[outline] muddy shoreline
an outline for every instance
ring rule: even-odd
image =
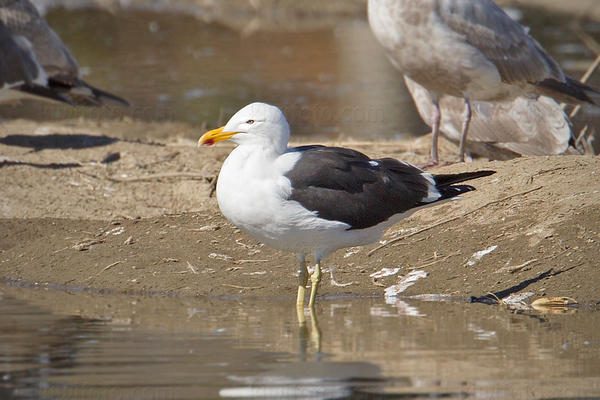
[[[231,298],[267,298],[294,299],[296,289],[295,256],[267,248],[235,228],[222,217],[212,193],[214,179],[231,146],[197,149],[194,142],[183,138],[149,141],[130,139],[132,131],[174,129],[173,125],[135,122],[88,122],[80,120],[43,125],[43,133],[33,122],[10,121],[0,126],[0,181],[4,190],[0,202],[0,277],[4,280],[131,293],[159,293],[172,296],[201,296]],[[438,294],[465,299],[493,293],[502,298],[513,293],[531,292],[527,302],[543,296],[570,296],[582,304],[595,305],[600,300],[596,286],[600,276],[597,266],[600,252],[600,185],[597,178],[600,162],[597,157],[561,156],[553,157],[530,157],[498,162],[479,161],[436,168],[436,173],[494,169],[498,174],[473,182],[478,190],[457,201],[419,212],[393,227],[384,238],[390,243],[377,250],[375,245],[338,251],[326,261],[325,268],[334,268],[334,283],[326,272],[321,291],[322,296],[383,296],[385,290],[413,271],[424,271],[425,276],[401,294],[406,295]],[[427,159],[428,136],[408,142],[338,142],[374,156],[389,156],[420,164]],[[441,156],[450,161],[456,152],[452,144],[444,142]],[[397,269],[396,274],[374,279],[371,275],[385,268]],[[479,259],[473,255],[484,250],[489,251]],[[352,283],[341,287],[335,283]]]

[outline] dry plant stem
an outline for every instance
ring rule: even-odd
[[[586,83],[593,73],[598,67],[600,64],[600,44],[592,37],[583,31],[582,29],[578,28],[576,32],[586,47],[587,47],[597,55],[596,59],[590,66],[582,77],[580,81],[582,83]],[[582,106],[578,105],[570,112],[569,118],[574,118],[578,113]],[[564,109],[567,105],[563,103],[561,106]]]
[[[196,267],[193,265],[188,261],[187,260],[187,265],[189,270],[194,274],[198,274],[197,267]]]
[[[418,234],[432,229],[453,221],[457,220],[491,205],[503,202],[512,198],[525,195],[534,191],[536,191],[542,188],[542,186],[538,186],[538,187],[522,192],[503,197],[503,198],[489,202],[483,205],[463,214],[438,223],[429,226],[420,230],[414,232],[405,236],[400,237],[389,241],[373,249],[366,254],[370,256],[377,251],[393,243],[406,239],[410,237]]]
[[[236,285],[230,284],[221,284],[224,286],[230,287],[238,289],[246,290],[259,289],[263,287],[264,286],[254,286],[248,287]]]
[[[165,173],[153,174],[144,176],[127,178],[120,178],[112,176],[106,176],[107,179],[114,182],[125,183],[145,181],[167,178],[178,178],[182,177],[190,179],[205,179],[210,178],[202,174],[181,172],[179,173]]]
[[[536,262],[539,261],[537,258],[536,259],[532,259],[515,266],[507,266],[499,269],[494,273],[503,273],[507,272],[511,274],[518,272],[519,272],[523,269],[531,264]]]
[[[214,179],[214,177],[203,175],[204,174],[182,172],[178,173],[166,173],[152,174],[144,176],[127,178],[120,178],[113,176],[108,176],[108,175],[104,178],[100,176],[89,173],[82,171],[76,171],[80,174],[99,180],[106,179],[113,182],[122,183],[128,183],[135,182],[157,180],[155,179],[174,178],[200,179],[205,179],[210,182]]]
[[[117,261],[110,264],[105,267],[100,271],[94,275],[87,278],[86,280],[90,280],[98,276],[103,272],[106,271],[114,266],[118,265],[119,264],[123,262],[121,261]]]
[[[582,139],[585,135],[587,132],[589,128],[589,125],[585,125],[581,130],[575,142],[575,147],[577,148],[579,144],[580,144]]]
[[[590,35],[581,29],[579,25],[575,26],[576,33],[585,46],[597,55],[600,55],[600,44]]]
[[[527,261],[519,265],[512,267],[509,269],[509,273],[513,274],[521,270],[527,266],[533,263],[538,261],[538,259],[534,259]]]
[[[427,267],[446,260],[451,257],[458,255],[462,254],[461,253],[460,251],[456,251],[447,255],[442,258],[437,259],[428,263],[424,264],[414,268],[412,269],[419,269]]]
[[[584,83],[588,80],[596,69],[597,69],[600,64],[600,54],[599,54],[591,65],[581,79],[581,82]],[[578,113],[581,108],[581,105],[577,105],[571,112],[569,115],[569,118],[573,119]]]
[[[120,264],[123,261],[117,261],[115,262],[110,264],[103,268],[100,272],[100,273],[105,271],[116,265]]]

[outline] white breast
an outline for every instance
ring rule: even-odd
[[[349,226],[344,223],[324,220],[317,217],[316,213],[306,209],[297,202],[288,200],[292,190],[290,180],[283,175],[289,171],[300,157],[300,153],[293,152],[273,157],[255,149],[251,146],[238,146],[228,157],[222,167],[217,185],[217,199],[221,211],[229,221],[262,242],[272,247],[295,252],[310,253],[321,250],[325,252],[321,247],[330,247],[325,243],[333,231],[345,231]]]

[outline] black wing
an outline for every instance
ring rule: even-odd
[[[289,200],[295,200],[311,211],[317,211],[320,218],[344,222],[350,225],[352,229],[361,229],[373,226],[388,219],[395,214],[403,212],[420,205],[427,196],[431,184],[419,169],[411,165],[389,158],[373,160],[360,152],[344,148],[317,146],[290,149],[301,152],[302,156],[291,171],[285,175],[290,179],[293,189]]]
[[[453,197],[465,192],[475,190],[471,185],[451,185],[464,181],[493,174],[495,171],[482,171],[433,176],[412,165],[391,158],[371,159],[364,154],[354,150],[345,148],[317,146],[306,146],[288,150],[302,152],[301,156],[293,169],[286,174],[292,185],[292,192],[289,199],[297,201],[306,209],[318,212],[319,218],[343,222],[350,225],[350,229],[364,229],[388,220],[391,216],[438,201]],[[428,198],[432,191],[440,194],[438,198]]]

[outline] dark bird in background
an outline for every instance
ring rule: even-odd
[[[117,96],[92,86],[82,79],[76,60],[57,34],[51,29],[32,3],[27,0],[0,0],[0,101],[16,99],[31,95],[75,105],[98,106],[108,103],[120,106],[129,106],[128,102]]]
[[[460,156],[464,161],[465,145],[471,119],[471,101],[506,102],[521,96],[534,99],[542,94],[570,104],[600,104],[600,92],[567,76],[556,62],[527,31],[524,27],[512,19],[491,0],[369,0],[368,5],[369,22],[372,30],[393,64],[406,76],[428,90],[432,96],[433,107],[430,119],[433,133],[432,154],[432,163],[437,164],[439,160],[437,146],[441,117],[439,98],[444,94],[464,99],[464,110],[460,146]]]

